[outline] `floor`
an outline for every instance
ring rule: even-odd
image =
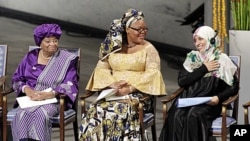
[[[35,45],[33,37],[33,30],[36,25],[31,24],[17,20],[3,17],[0,17],[0,44],[8,44],[8,52],[7,71],[6,75],[8,76],[7,84],[10,84],[10,79],[18,64],[23,57],[27,51],[29,45]],[[81,52],[80,85],[80,95],[84,94],[84,89],[89,78],[96,64],[98,58],[99,46],[103,39],[93,38],[83,35],[76,34],[64,31],[60,40],[60,46],[67,47],[81,48]],[[168,54],[165,52],[160,52],[161,62],[161,68],[168,94],[170,94],[178,88],[176,80],[177,78],[178,69],[182,62],[183,58],[173,55]],[[157,110],[156,121],[157,133],[158,137],[163,124],[162,115],[162,106],[160,100],[162,99],[158,99],[156,108]],[[65,140],[70,141],[74,140],[73,133],[73,125],[67,125],[66,128]],[[53,129],[52,137],[52,141],[59,141],[59,129]],[[13,94],[8,97],[8,108],[11,108],[15,100],[15,95]],[[88,99],[88,102],[92,101],[96,97],[91,97],[93,98]],[[78,114],[78,121],[81,121],[80,114]],[[148,130],[149,138],[151,140],[150,130]],[[80,105],[79,110],[80,112]]]

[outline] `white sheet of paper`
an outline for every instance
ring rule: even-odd
[[[177,105],[178,108],[192,106],[202,104],[209,102],[212,98],[213,97],[195,97],[193,98],[178,98]]]
[[[101,92],[94,102],[94,103],[106,97],[108,97],[115,94],[116,92],[116,90],[114,89],[104,89],[106,90],[102,90]]]
[[[48,104],[52,103],[56,103],[57,101],[57,99],[55,98],[48,99],[40,101],[34,101],[30,99],[31,98],[27,96],[24,96],[16,98],[17,102],[18,102],[20,107],[22,108],[26,108],[36,106]],[[48,92],[52,91],[52,88],[47,88],[49,89],[44,90],[44,92]]]
[[[110,96],[105,98],[107,102],[108,101],[117,100],[123,100],[131,98],[127,95],[123,95],[125,96]]]

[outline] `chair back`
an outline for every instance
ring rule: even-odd
[[[0,77],[7,75],[4,73],[6,73],[6,69],[7,55],[8,51],[7,53],[7,45],[0,45]],[[4,89],[4,84],[0,86],[0,91],[1,93]],[[2,107],[2,95],[0,95],[0,107]]]
[[[5,76],[6,68],[7,54],[7,45],[0,45],[0,77],[3,76]]]
[[[236,72],[237,74],[236,75],[238,79],[239,83],[240,81],[240,71],[241,61],[241,57],[239,56],[229,56],[232,61],[237,67],[237,72]],[[237,122],[238,120],[238,111],[239,97],[231,104],[232,108],[232,116]]]

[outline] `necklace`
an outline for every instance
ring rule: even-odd
[[[133,45],[127,45],[128,48],[131,48],[137,45],[135,44],[131,44]]]
[[[49,57],[45,57],[43,54],[43,50],[40,51],[42,51],[41,54],[42,58],[47,60],[51,58],[51,56]]]

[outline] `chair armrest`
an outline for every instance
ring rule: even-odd
[[[6,89],[1,92],[2,96],[8,96],[6,95],[10,94],[14,92],[14,89],[13,88],[10,88]]]
[[[96,91],[88,91],[84,94],[82,94],[84,95],[79,97],[81,98],[79,99],[84,100],[89,97],[96,93]]]
[[[175,92],[170,95],[167,96],[163,99],[161,101],[163,105],[163,110],[162,108],[163,112],[162,110],[163,114],[163,121],[165,121],[165,119],[167,116],[167,112],[168,108],[167,104],[176,98],[184,89],[185,88],[178,88]]]
[[[236,100],[238,98],[239,94],[235,95],[231,97],[224,101],[223,101],[222,105],[225,106],[226,106],[230,104]]]
[[[82,95],[84,96],[80,96],[81,102],[81,115],[86,112],[86,107],[85,109],[86,105],[85,107],[86,103],[85,99],[95,94],[97,91],[88,91],[84,94]]]
[[[178,88],[175,92],[170,95],[166,96],[165,98],[160,101],[164,104],[165,104],[175,99],[184,89],[185,88]]]
[[[248,108],[250,105],[250,101],[248,101],[248,102],[243,104],[242,106],[245,108]]]

